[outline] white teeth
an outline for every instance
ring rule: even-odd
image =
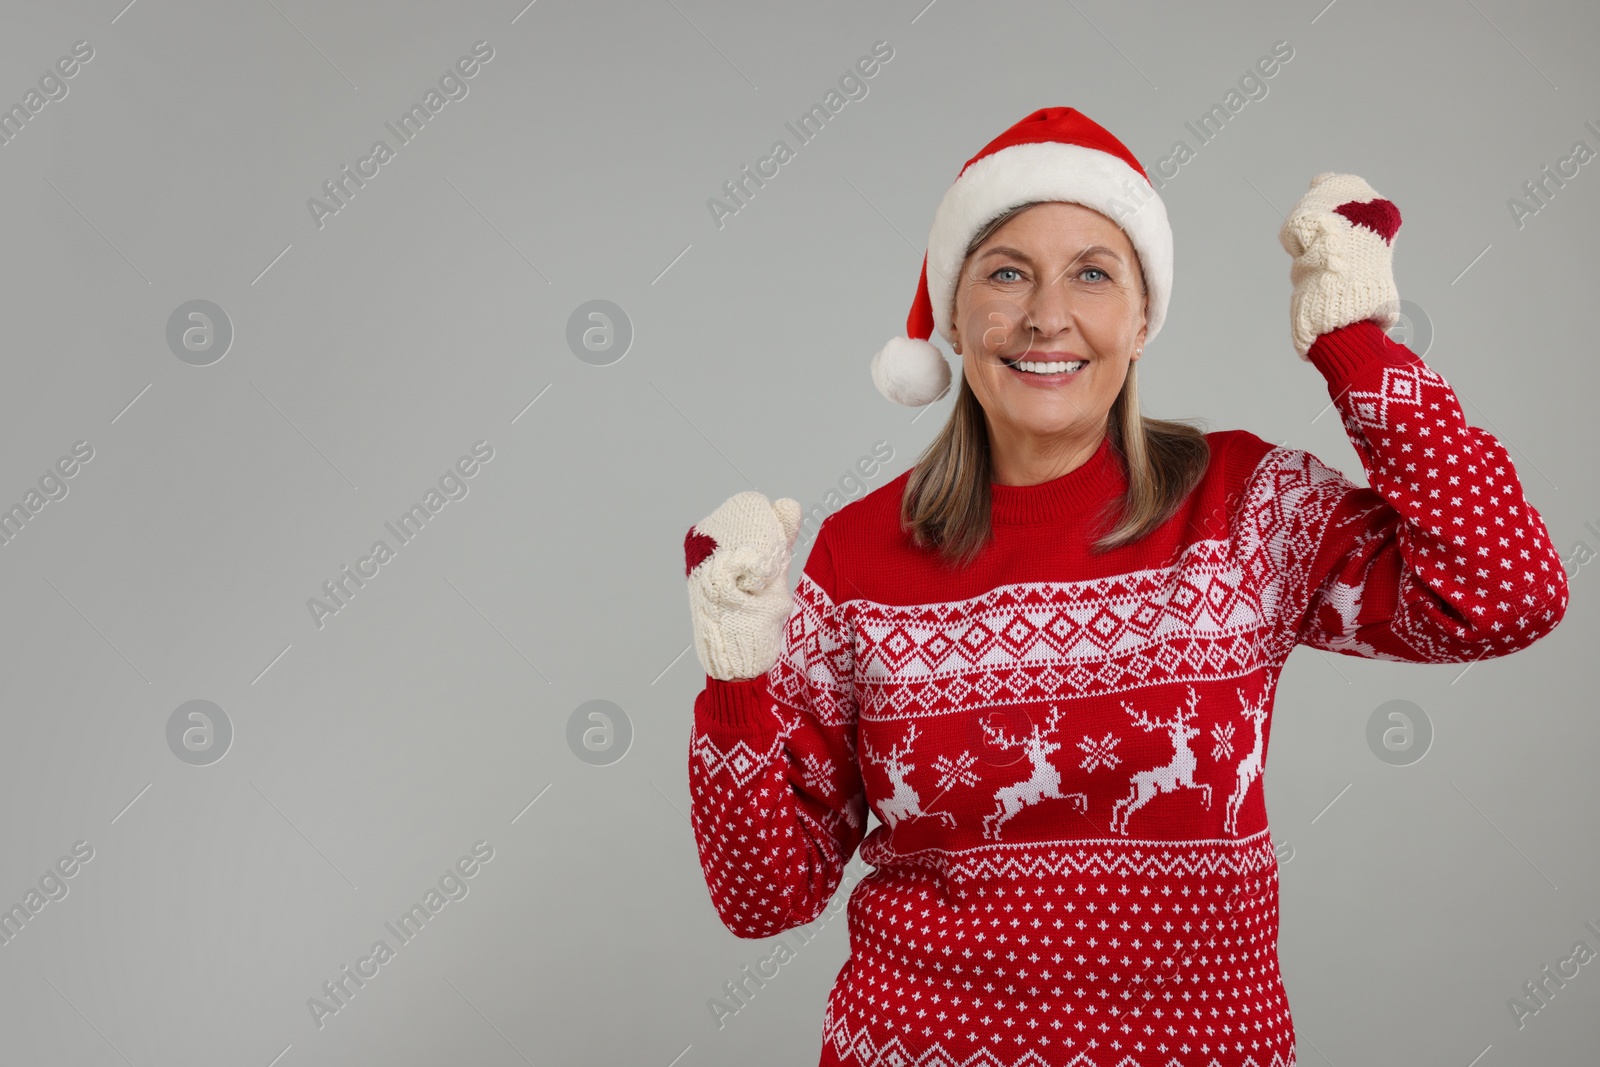
[[[1032,362],[1015,362],[1008,365],[1027,372],[1045,374],[1053,374],[1079,370],[1087,364],[1086,360],[1079,361],[1042,363]]]

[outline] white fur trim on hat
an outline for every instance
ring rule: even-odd
[[[929,341],[900,336],[892,338],[874,355],[871,365],[872,379],[881,394],[898,404],[919,407],[930,403],[944,393],[949,386],[952,377],[949,365],[939,349]]]
[[[1173,268],[1172,235],[1164,203],[1147,180],[1117,156],[1092,148],[1055,141],[1013,145],[973,162],[947,191],[936,211],[927,246],[927,283],[937,333],[954,344],[950,306],[968,242],[987,222],[1015,206],[1032,201],[1070,201],[1107,215],[1125,231],[1140,261],[1148,290],[1146,343],[1154,339],[1164,322],[1171,289]]]

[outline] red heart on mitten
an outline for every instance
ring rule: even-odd
[[[693,571],[695,567],[714,552],[718,546],[717,541],[708,535],[700,533],[696,528],[690,527],[685,539],[686,577]]]
[[[1375,232],[1387,242],[1392,244],[1392,238],[1402,222],[1397,206],[1387,199],[1379,198],[1367,202],[1351,201],[1336,206],[1333,210],[1347,219],[1354,225],[1363,226]]]

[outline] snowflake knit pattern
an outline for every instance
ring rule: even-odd
[[[1277,677],[1295,645],[1394,662],[1458,663],[1511,654],[1551,631],[1565,614],[1569,592],[1558,554],[1499,440],[1466,422],[1454,391],[1412,352],[1367,320],[1322,334],[1307,355],[1323,376],[1372,487],[1359,487],[1305,451],[1274,446],[1245,430],[1209,432],[1209,471],[1175,516],[1142,541],[1092,558],[1093,514],[1127,485],[1109,437],[1083,466],[1042,485],[990,487],[994,539],[967,569],[948,568],[898,530],[898,509],[910,471],[824,520],[795,593],[780,658],[764,676],[731,682],[708,677],[695,705],[689,757],[693,828],[711,901],[724,924],[740,938],[766,938],[818,918],[857,848],[873,870],[852,889],[846,910],[850,949],[823,1014],[821,1067],[1287,1067],[1295,1063],[1294,1029],[1278,965],[1278,871],[1261,788]],[[881,824],[865,833],[869,805]]]

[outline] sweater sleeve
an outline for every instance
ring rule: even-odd
[[[853,685],[853,644],[833,597],[835,573],[825,518],[796,589],[780,657],[763,677],[728,682],[709,676],[695,703],[689,762],[692,826],[711,901],[724,924],[738,937],[765,938],[816,920],[839,886],[844,869],[864,835],[866,802],[855,751],[857,718]]]
[[[1521,649],[1553,630],[1564,615],[1568,598],[1567,576],[1543,521],[1527,500],[1506,448],[1489,431],[1468,425],[1454,390],[1407,347],[1391,340],[1378,324],[1365,320],[1320,335],[1307,356],[1323,376],[1372,488],[1359,487],[1310,458],[1320,490],[1305,496],[1308,553],[1303,583],[1304,600],[1290,604],[1293,643],[1365,658],[1442,663],[1501,657]]]

